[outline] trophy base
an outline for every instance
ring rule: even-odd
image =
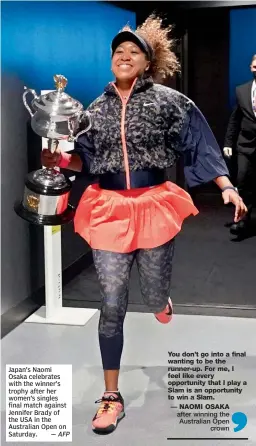
[[[62,213],[57,215],[45,215],[33,213],[29,211],[24,207],[22,202],[16,202],[14,206],[15,211],[18,216],[32,224],[43,226],[52,226],[63,225],[71,222],[75,215],[75,208],[68,203],[67,209]]]

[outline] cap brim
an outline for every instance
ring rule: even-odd
[[[138,36],[134,33],[130,31],[123,31],[119,33],[118,33],[114,38],[111,45],[112,51],[114,52],[118,46],[124,42],[129,41],[130,41],[136,44],[144,53],[148,54],[148,51],[143,40]]]

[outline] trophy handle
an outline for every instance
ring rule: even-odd
[[[80,118],[80,123],[82,119],[85,116],[89,117],[88,118],[88,126],[86,128],[79,132],[77,134],[75,137],[75,141],[77,141],[78,137],[83,134],[87,132],[89,129],[90,131],[91,125],[92,127],[91,117],[90,113],[87,111],[85,111],[81,113]]]
[[[36,94],[35,90],[29,89],[26,88],[28,87],[24,87],[25,91],[23,94],[23,102],[26,108],[29,112],[32,118],[34,114],[31,109],[27,103],[26,98],[27,94],[30,93],[33,95],[33,99],[38,98],[37,94]]]

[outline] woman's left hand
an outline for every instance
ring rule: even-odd
[[[246,207],[242,199],[236,191],[231,189],[227,189],[221,193],[223,198],[224,204],[233,203],[235,206],[235,213],[234,222],[237,222],[241,220],[246,214],[248,212]]]

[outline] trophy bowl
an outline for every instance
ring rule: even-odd
[[[38,97],[35,90],[25,88],[23,96],[23,102],[31,116],[31,127],[36,134],[48,140],[48,148],[53,154],[56,150],[60,141],[63,140],[70,142],[76,141],[80,135],[88,131],[91,127],[91,120],[89,112],[84,110],[82,104],[78,101],[70,97],[64,90],[67,84],[67,79],[61,75],[54,75],[56,90]],[[22,201],[17,201],[14,206],[15,212],[22,218],[34,224],[52,226],[66,224],[74,219],[75,210],[69,203],[69,198],[72,185],[71,181],[62,173],[56,168],[44,168],[29,173],[25,180],[25,187]],[[33,97],[29,107],[26,96],[30,93]],[[84,129],[79,131],[82,122]]]

